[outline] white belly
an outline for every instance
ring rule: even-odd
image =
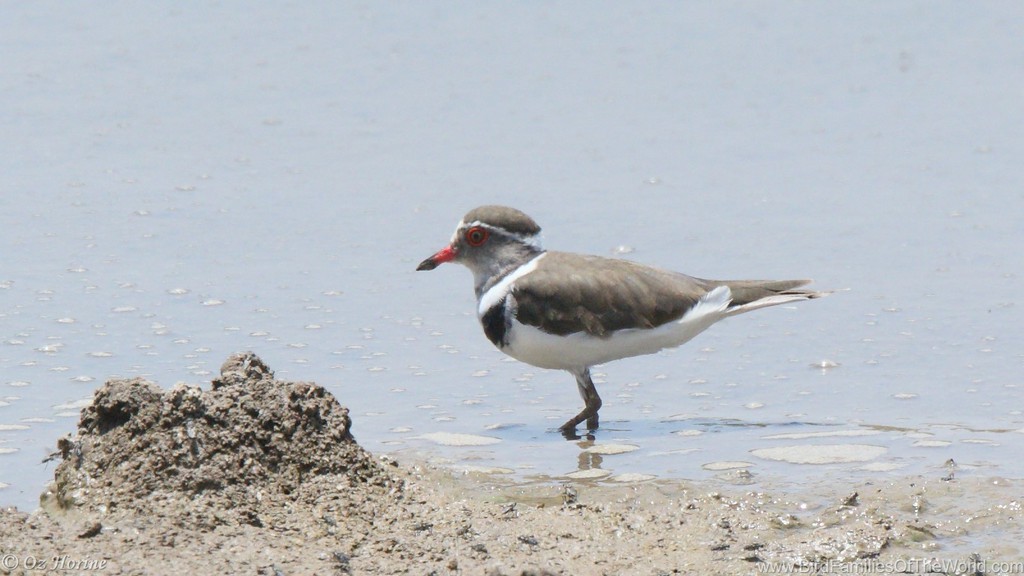
[[[548,334],[535,327],[522,324],[514,320],[509,334],[508,343],[502,350],[510,356],[526,363],[543,368],[570,370],[576,370],[623,358],[653,353],[685,343],[716,322],[727,316],[726,310],[731,300],[731,293],[728,287],[720,286],[710,292],[692,309],[680,319],[652,329],[629,329],[617,331],[604,338],[580,332],[564,336]]]

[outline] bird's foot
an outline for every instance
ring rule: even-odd
[[[568,421],[558,428],[559,432],[568,440],[575,440],[580,438],[576,430],[577,421],[574,419]]]
[[[564,438],[569,441],[579,441],[583,440],[590,441],[594,441],[596,437],[593,430],[585,431],[582,435],[574,428],[568,429],[560,428],[559,431]]]
[[[585,437],[593,439],[593,433],[599,428],[599,420],[597,414],[589,415],[585,411],[566,422],[559,428],[559,432],[568,440],[578,440],[582,438],[577,432],[577,426],[586,419],[587,429]]]

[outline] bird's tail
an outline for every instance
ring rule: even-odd
[[[829,295],[831,291],[818,291],[801,288],[812,281],[802,279],[800,280],[765,281],[760,280],[726,281],[719,283],[729,287],[733,298],[727,310],[727,315],[735,315],[766,307],[798,301],[820,298]]]

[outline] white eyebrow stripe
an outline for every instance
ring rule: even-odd
[[[525,244],[538,250],[543,250],[541,235],[539,233],[530,235],[523,235],[518,233],[514,233],[500,227],[485,223],[479,220],[470,222],[460,221],[456,227],[452,237],[450,243],[454,243],[458,240],[460,231],[469,228],[476,226],[480,226],[492,231],[500,233],[516,239]]]

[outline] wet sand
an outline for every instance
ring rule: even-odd
[[[1000,478],[919,477],[807,488],[803,493],[748,492],[734,485],[657,480],[617,483],[574,482],[518,484],[485,475],[463,475],[371,455],[351,437],[349,412],[326,390],[313,383],[279,381],[256,355],[231,356],[209,390],[179,384],[168,391],[144,380],[112,380],[98,390],[92,405],[83,410],[77,434],[59,440],[54,483],[34,515],[11,509],[0,512],[0,574],[39,573],[43,568],[68,573],[137,574],[672,574],[844,573],[975,574],[1022,573],[1024,554],[1020,481]]]

